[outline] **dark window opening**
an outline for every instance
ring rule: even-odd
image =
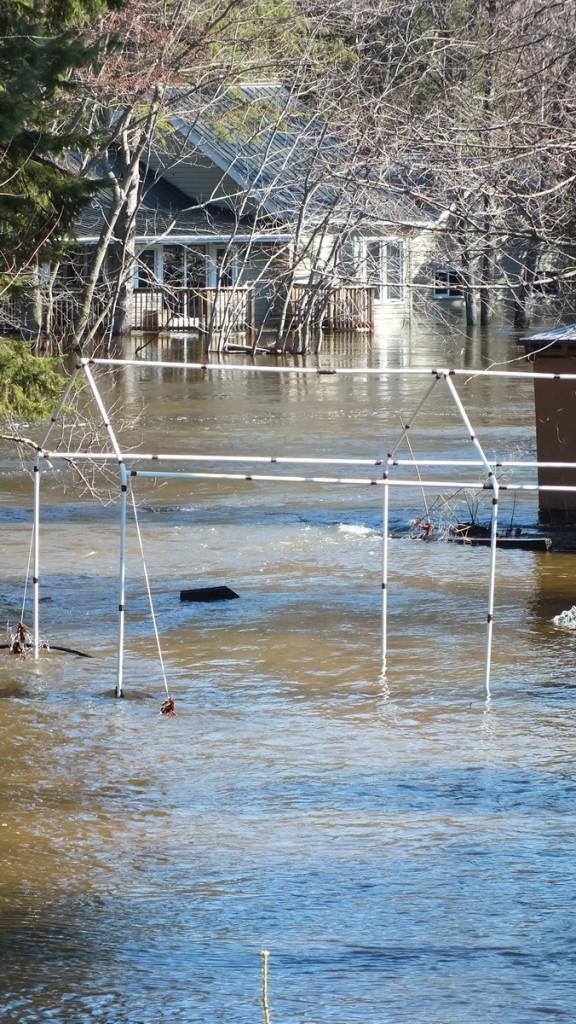
[[[549,297],[557,296],[559,293],[559,282],[557,274],[552,270],[546,270],[542,269],[536,271],[532,287],[534,296]]]
[[[153,249],[148,249],[141,252],[138,257],[137,288],[150,288],[154,286],[156,282],[155,273],[155,253]]]
[[[462,298],[464,294],[464,280],[461,273],[451,268],[437,268],[435,272],[434,287],[434,298],[441,299],[447,299]]]
[[[219,287],[233,287],[233,261],[231,252],[223,248],[217,248],[216,253],[217,281]]]

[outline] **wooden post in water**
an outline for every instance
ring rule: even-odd
[[[535,378],[534,383],[537,453],[538,462],[576,462],[576,381]],[[522,341],[536,373],[567,374],[576,374],[576,324],[541,332]],[[542,523],[576,525],[576,491],[539,491],[539,517]],[[558,467],[538,467],[538,481],[540,486],[576,486],[576,470]]]

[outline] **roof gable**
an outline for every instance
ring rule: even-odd
[[[179,103],[179,113],[171,118],[172,125],[185,144],[208,159],[243,193],[249,190],[249,204],[265,214],[286,219],[294,219],[304,200],[317,215],[333,207],[338,198],[333,175],[336,163],[343,161],[344,149],[342,142],[331,135],[317,117],[308,113],[302,105],[297,103],[288,90],[276,83],[247,83],[227,90],[211,100],[183,95]],[[187,158],[182,150],[182,161]]]

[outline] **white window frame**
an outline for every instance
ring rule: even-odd
[[[192,247],[193,242],[186,244],[178,242],[171,242],[169,237],[164,244],[158,243],[147,245],[143,244],[139,246],[135,261],[133,281],[134,287],[138,287],[140,269],[139,262],[142,252],[150,250],[154,252],[154,275],[155,279],[153,287],[160,287],[164,282],[164,249],[172,245],[179,246],[183,251],[183,260],[182,264],[184,281],[187,281],[188,265],[188,250]],[[205,287],[216,287],[216,246],[201,244],[205,250],[206,268],[206,280]],[[233,268],[235,278],[237,272],[236,259],[234,259]]]
[[[461,274],[453,267],[444,265],[436,265],[434,268],[434,279],[433,298],[438,301],[455,300],[460,300],[464,298],[464,291]],[[447,275],[447,280],[446,287],[439,286],[438,279],[440,274]],[[450,281],[451,276],[455,279],[453,285]]]
[[[377,301],[393,302],[404,302],[406,295],[406,248],[404,239],[396,238],[377,238],[365,238],[364,260],[365,269],[364,274],[367,285],[372,283],[377,290],[376,297]],[[400,261],[401,273],[398,281],[390,281],[388,268],[391,246],[399,247],[400,255]],[[369,259],[373,259],[373,263],[377,265],[378,282],[374,281],[370,272]],[[369,257],[369,246],[378,245],[378,255],[376,259]],[[394,295],[395,290],[400,295]]]

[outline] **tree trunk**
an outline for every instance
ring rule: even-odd
[[[136,214],[139,203],[139,177],[138,166],[132,169],[124,205],[118,219],[117,230],[119,241],[114,248],[113,258],[114,272],[117,282],[111,330],[113,336],[129,334],[132,324],[133,282],[136,259]]]
[[[534,239],[529,245],[526,254],[525,261],[520,282],[514,292],[513,298],[514,304],[514,327],[518,329],[525,329],[530,326],[531,314],[531,304],[534,281],[537,267],[539,247],[538,240]]]
[[[40,269],[37,258],[35,262],[33,276],[33,283],[31,293],[29,330],[30,329],[32,341],[37,344],[41,338],[43,325],[43,305],[40,281]]]
[[[482,253],[480,263],[480,325],[485,326],[490,322],[490,287],[492,276],[491,254],[492,204],[491,194],[489,190],[492,184],[492,169],[491,132],[487,136],[487,180],[483,197],[483,228]],[[493,48],[488,47],[484,75],[484,96],[483,101],[484,127],[491,125],[493,119],[494,97],[494,52]],[[495,40],[497,7],[496,0],[486,0],[486,9],[487,29],[490,40]]]
[[[491,295],[490,286],[492,282],[492,268],[490,256],[490,252],[488,248],[488,235],[486,234],[480,269],[480,326],[488,326],[491,316]],[[489,217],[485,222],[485,228],[488,233],[489,228]]]
[[[462,260],[464,284],[464,295],[466,326],[471,327],[476,326],[478,319],[477,303],[474,276],[473,263],[467,250],[465,249],[462,256]]]

